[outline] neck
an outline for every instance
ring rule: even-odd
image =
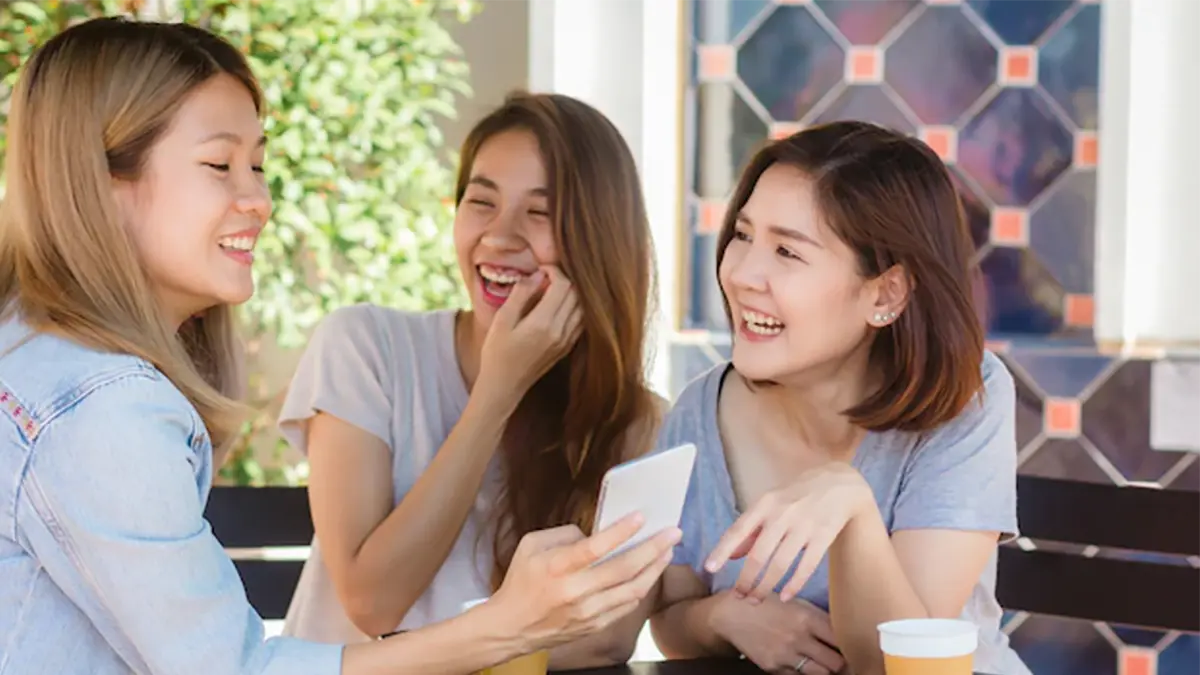
[[[480,325],[472,310],[462,310],[457,313],[455,320],[455,350],[461,374],[468,390],[472,390],[478,378],[481,364],[483,340],[486,336],[486,332]]]
[[[756,394],[764,405],[764,411],[809,447],[826,449],[835,455],[853,451],[863,431],[844,416],[844,411],[860,403],[876,386],[869,365],[869,351],[857,350],[851,356],[804,373],[780,379],[778,385],[760,388]]]

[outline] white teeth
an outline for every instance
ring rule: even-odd
[[[748,330],[753,333],[761,335],[776,335],[783,331],[784,325],[781,321],[772,317],[756,312],[750,311],[742,311],[742,318]]]
[[[487,265],[479,265],[479,272],[484,279],[491,282],[501,284],[514,284],[526,275],[509,273]]]
[[[218,240],[219,246],[229,249],[241,251],[252,251],[255,244],[255,237],[226,237]]]

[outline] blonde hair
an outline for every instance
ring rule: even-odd
[[[225,41],[201,29],[185,25],[104,18],[73,26],[48,41],[29,59],[13,91],[8,125],[7,188],[0,212],[0,319],[17,314],[36,331],[56,333],[98,350],[135,355],[154,365],[192,402],[206,424],[219,455],[236,439],[245,411],[239,401],[244,386],[242,362],[232,308],[222,305],[207,310],[178,329],[163,315],[112,194],[112,179],[135,180],[140,176],[151,149],[166,129],[189,92],[218,74],[229,74],[248,87],[260,112],[263,97],[243,55]]]

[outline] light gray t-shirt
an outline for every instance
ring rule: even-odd
[[[906,529],[946,529],[1002,532],[1007,539],[1017,535],[1016,489],[1015,392],[1011,375],[996,356],[986,352],[982,366],[985,390],[981,405],[972,405],[956,419],[925,435],[898,431],[866,434],[851,463],[870,484],[889,533]],[[735,522],[739,514],[717,421],[718,399],[729,364],[721,364],[690,383],[677,399],[661,430],[657,447],[662,450],[690,441],[699,449],[682,520],[683,539],[677,547],[674,562],[692,568],[714,593],[732,588],[740,573],[743,561],[732,561],[714,575],[704,571],[704,562],[724,532]],[[980,626],[980,644],[975,659],[975,670],[1000,675],[1028,675],[1029,671],[1012,650],[999,626],[1002,611],[995,598],[996,554],[992,555],[961,615]],[[829,601],[827,556],[800,592],[800,597],[828,611]],[[781,582],[779,588],[792,576],[790,571]]]
[[[455,311],[412,313],[361,304],[337,310],[326,317],[314,333],[297,368],[280,415],[280,432],[293,447],[306,454],[306,425],[317,411],[328,413],[366,431],[384,441],[392,453],[393,503],[397,506],[429,464],[464,411],[468,397],[455,352]],[[489,596],[492,560],[489,531],[490,513],[500,487],[498,462],[493,461],[461,532],[448,557],[429,586],[396,629],[411,630],[456,616],[465,602]],[[286,619],[284,634],[320,642],[349,643],[369,640],[349,621],[338,599],[315,539]]]

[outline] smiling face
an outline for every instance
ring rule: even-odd
[[[485,330],[497,309],[503,305],[516,281],[535,272],[541,266],[558,264],[558,257],[549,202],[549,189],[546,172],[536,137],[527,130],[513,129],[495,134],[482,143],[471,164],[465,190],[457,208],[454,224],[455,245],[461,273],[468,288],[475,316]]]
[[[719,268],[719,282],[729,305],[734,330],[733,361],[739,373],[751,380],[783,380],[821,366],[836,363],[866,348],[872,329],[870,322],[879,302],[878,282],[861,276],[855,254],[824,222],[817,208],[812,182],[800,169],[775,163],[762,174],[738,216],[733,236],[726,249]]]
[[[261,170],[265,152],[263,130],[251,95],[241,82],[223,73],[212,78],[188,94],[171,123],[152,148],[140,177],[133,181],[115,181],[115,196],[154,288],[168,316],[180,323],[193,315],[215,305],[240,303],[249,299],[254,289],[251,267],[254,245],[271,212],[271,198]]]

